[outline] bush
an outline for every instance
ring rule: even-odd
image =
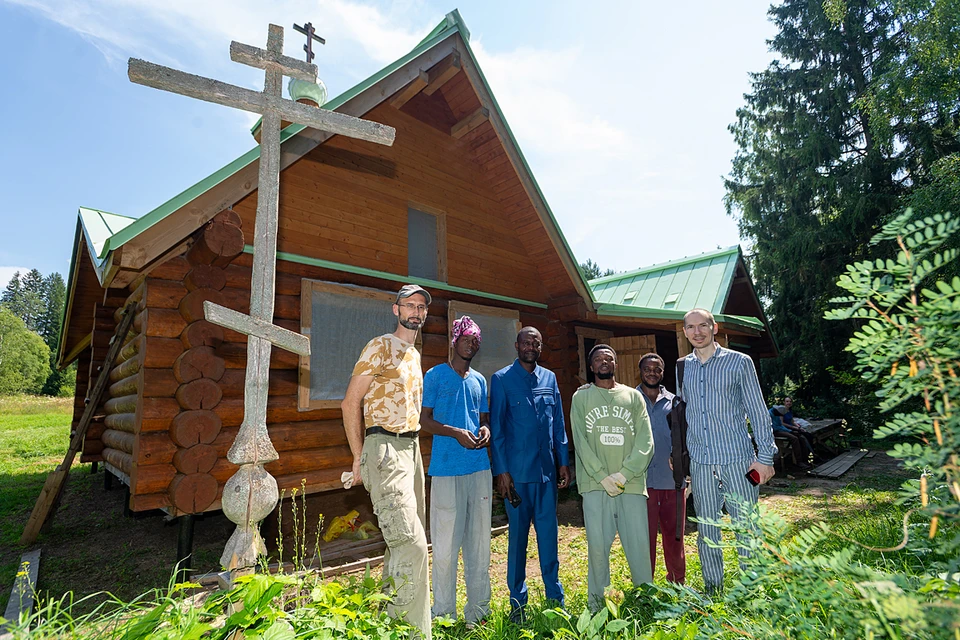
[[[9,395],[21,393],[39,394],[50,373],[50,350],[41,337],[28,329],[21,319],[5,308],[0,308],[0,395]]]

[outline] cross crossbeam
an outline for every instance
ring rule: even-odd
[[[365,120],[325,109],[320,109],[212,79],[184,72],[138,59],[130,59],[128,65],[128,77],[134,83],[254,113],[274,112],[284,120],[301,124],[320,130],[381,144],[392,145],[395,138],[395,129],[379,123]]]
[[[308,337],[301,334],[239,312],[217,304],[211,301],[203,301],[204,316],[207,321],[249,336],[256,336],[288,351],[305,356],[310,355],[310,342]]]

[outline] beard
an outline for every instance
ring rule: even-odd
[[[419,318],[415,318],[411,317],[406,319],[402,318],[399,318],[399,322],[404,328],[415,331],[420,329],[422,322]]]
[[[605,372],[596,372],[595,377],[601,380],[608,380],[614,377],[614,371],[607,371]]]
[[[641,383],[645,388],[654,389],[659,389],[662,379],[656,383],[654,384],[650,384],[645,381],[647,380],[641,379]]]

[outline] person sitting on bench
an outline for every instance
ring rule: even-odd
[[[769,410],[775,436],[782,436],[788,440],[793,451],[799,453],[798,466],[802,471],[812,468],[808,461],[813,454],[813,447],[806,433],[794,421],[791,410],[792,406],[792,398],[786,397],[783,405],[776,405]]]

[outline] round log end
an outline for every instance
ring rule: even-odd
[[[173,463],[176,469],[182,474],[208,473],[212,470],[218,459],[218,453],[216,448],[209,444],[198,444],[191,447],[179,449],[174,455]]]
[[[207,288],[215,290],[219,290],[223,289],[226,283],[226,275],[223,269],[210,265],[196,265],[185,276],[183,282],[188,291],[192,291],[196,289]]]
[[[222,390],[217,382],[208,378],[200,378],[180,385],[176,393],[176,398],[181,407],[186,410],[193,410],[212,409],[222,400]]]
[[[222,427],[221,418],[215,412],[208,410],[183,411],[173,418],[169,432],[174,443],[183,448],[188,448],[200,444],[212,444],[220,432]]]
[[[222,377],[225,370],[225,360],[217,355],[212,347],[206,346],[188,349],[179,356],[174,363],[174,373],[177,380],[182,384],[201,378],[205,378],[216,381]]]
[[[188,513],[199,513],[211,505],[217,498],[219,487],[217,480],[211,475],[207,473],[194,473],[185,475],[180,473],[174,478],[169,487],[168,492],[172,505],[181,512]]]
[[[216,348],[224,341],[224,333],[222,328],[205,320],[199,320],[186,326],[180,336],[181,341],[187,349],[205,346]]]
[[[181,316],[189,323],[205,319],[203,305],[204,302],[208,300],[220,305],[224,305],[224,299],[222,294],[218,290],[209,288],[200,288],[189,292],[181,300],[178,306]]]

